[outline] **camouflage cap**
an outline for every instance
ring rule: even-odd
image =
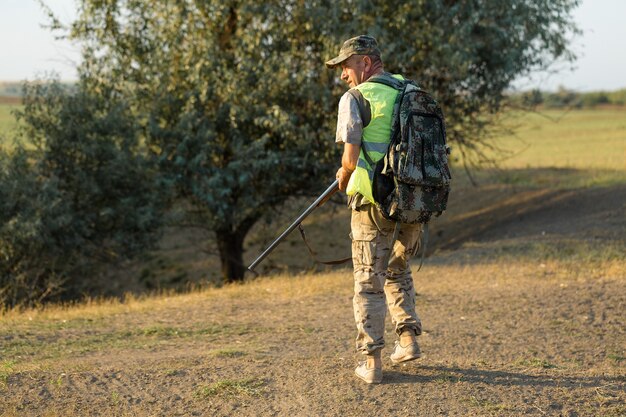
[[[353,55],[373,55],[380,56],[381,54],[377,44],[376,39],[368,35],[360,35],[349,39],[344,42],[341,48],[338,56],[326,62],[326,66],[331,69],[334,68]]]

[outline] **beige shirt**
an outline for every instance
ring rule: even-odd
[[[360,145],[362,140],[363,124],[356,99],[351,94],[346,91],[339,101],[336,137],[336,143],[348,143],[356,145]]]

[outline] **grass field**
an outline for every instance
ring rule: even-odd
[[[537,168],[568,168],[581,169],[626,170],[626,109],[598,109],[596,110],[576,110],[572,111],[556,110],[544,110],[539,113],[509,114],[505,123],[517,128],[515,134],[498,138],[496,143],[513,154],[501,162],[501,167],[508,169]]]
[[[422,360],[394,367],[387,358],[395,337],[391,323],[387,322],[383,385],[367,387],[354,377],[352,275],[349,268],[315,267],[296,233],[289,237],[258,269],[265,275],[242,284],[175,294],[128,296],[123,300],[96,300],[0,314],[0,416],[146,416],[150,415],[349,416],[377,415],[470,416],[626,416],[626,331],[623,318],[626,301],[626,171],[624,164],[626,111],[571,111],[555,122],[531,114],[515,120],[521,127],[517,136],[501,138],[500,143],[516,152],[497,169],[478,172],[480,186],[472,187],[457,168],[448,212],[432,223],[429,255],[421,272],[414,271],[418,310],[424,324]],[[159,250],[141,262],[109,273],[130,283],[149,280],[152,288],[167,288],[183,274],[189,280],[212,282],[219,269],[218,262],[200,249],[200,232],[168,230]],[[349,211],[340,203],[327,205],[306,220],[307,235],[322,259],[337,258],[349,254]],[[247,242],[246,260],[250,261],[308,202],[297,202],[278,213],[276,222],[257,225]]]
[[[2,141],[2,137],[8,133],[15,128],[17,124],[14,117],[11,113],[13,110],[19,108],[20,106],[16,104],[8,104],[0,102],[0,141]]]
[[[492,142],[498,150],[485,153],[498,161],[498,168],[475,172],[476,177],[484,182],[497,182],[528,187],[547,187],[570,188],[613,185],[626,182],[626,108],[614,108],[612,109],[580,110],[567,111],[563,110],[542,110],[537,113],[508,113],[503,116],[503,125],[515,130],[514,133],[496,137]]]

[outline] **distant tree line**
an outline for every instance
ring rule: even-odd
[[[581,92],[574,89],[569,89],[561,86],[555,92],[545,91],[538,89],[533,89],[521,92],[510,93],[508,96],[512,104],[523,107],[545,106],[547,108],[591,108],[604,105],[621,106],[626,106],[626,89],[621,89],[610,91],[597,91]],[[0,96],[15,97],[20,97],[24,94],[23,83],[11,82],[0,82]],[[67,82],[57,84],[70,91],[76,87],[74,83]]]
[[[245,269],[242,257],[248,232],[259,219],[274,217],[276,209],[292,197],[315,195],[331,182],[341,154],[334,140],[337,101],[345,89],[336,72],[325,68],[323,62],[335,55],[344,39],[365,32],[378,38],[387,70],[413,78],[438,98],[447,115],[449,137],[456,151],[468,156],[480,154],[493,118],[507,101],[506,90],[514,79],[548,66],[555,60],[574,60],[567,42],[577,30],[570,15],[578,0],[479,1],[449,0],[371,2],[367,0],[310,1],[306,0],[185,0],[144,2],[125,0],[81,0],[78,19],[65,26],[50,13],[51,29],[80,43],[83,52],[76,89],[69,91],[56,83],[27,85],[15,151],[0,150],[0,304],[11,306],[82,294],[103,265],[113,264],[153,247],[164,224],[201,227],[210,232],[221,262],[221,274],[225,282],[243,280]]]
[[[22,97],[24,94],[23,82],[16,82],[0,81],[0,97]],[[58,82],[57,84],[61,87],[70,91],[75,87],[75,83],[71,82]],[[31,82],[32,84],[36,84],[36,82]]]
[[[510,98],[513,105],[524,108],[541,106],[547,108],[592,108],[605,105],[618,106],[626,106],[626,89],[622,89],[614,91],[609,91],[579,92],[561,87],[555,92],[547,92],[536,89],[524,92],[511,94]]]
[[[0,82],[0,96],[11,97],[17,97],[21,96],[22,92],[22,83],[12,82]]]

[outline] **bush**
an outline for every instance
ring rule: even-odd
[[[80,91],[74,94],[65,93],[57,82],[45,85],[30,85],[25,88],[24,109],[19,115],[23,124],[17,150],[11,154],[3,152],[0,180],[0,304],[7,306],[36,303],[61,296],[76,297],[87,288],[101,265],[133,256],[150,246],[159,227],[165,192],[158,189],[158,177],[152,169],[151,161],[139,141],[139,127],[128,117],[129,111],[125,104],[106,94],[92,95]]]
[[[14,306],[24,302],[31,304],[56,295],[60,292],[65,279],[61,269],[55,264],[63,260],[62,254],[58,253],[58,248],[50,240],[47,232],[51,225],[44,225],[46,216],[43,212],[54,211],[57,207],[56,189],[49,186],[45,188],[33,170],[26,151],[19,149],[10,155],[5,152],[0,153],[0,250],[0,305]],[[64,261],[71,263],[70,258]]]

